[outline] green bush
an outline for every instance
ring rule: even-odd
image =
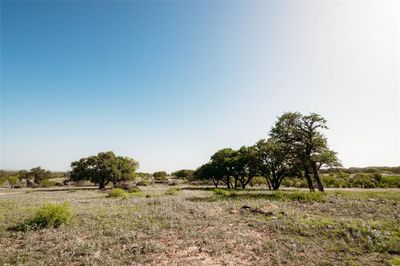
[[[136,185],[139,186],[147,186],[151,184],[152,183],[151,180],[147,179],[143,179],[139,181],[139,183],[138,181]]]
[[[34,215],[33,219],[29,222],[39,228],[51,227],[56,228],[68,222],[68,221],[72,216],[72,212],[70,206],[68,202],[64,202],[63,204],[46,204],[36,210],[35,217]]]
[[[217,189],[213,189],[213,194],[216,196],[233,197],[240,195],[236,192],[234,191],[224,190],[226,189],[221,189],[215,188]]]
[[[108,193],[108,197],[113,198],[125,198],[127,197],[127,193],[123,189],[117,188],[118,189],[113,189]]]
[[[380,184],[379,185],[380,187],[389,188],[400,188],[400,176],[382,176],[382,180]]]
[[[250,182],[250,185],[253,186],[257,186],[266,185],[266,179],[264,177],[260,176],[255,176],[255,178],[254,176]]]
[[[8,176],[7,180],[11,188],[12,188],[16,187],[19,183],[19,179],[18,176]]]
[[[140,188],[136,187],[133,187],[129,189],[128,192],[131,193],[141,193],[142,190]]]
[[[164,193],[166,195],[175,195],[182,189],[178,188],[171,188],[167,189]]]
[[[53,187],[57,185],[57,182],[47,179],[44,179],[40,181],[40,186],[45,187]]]
[[[26,231],[31,229],[36,230],[50,227],[57,228],[63,224],[68,222],[72,216],[72,211],[68,202],[64,202],[63,204],[50,204],[52,203],[45,204],[37,209],[34,216],[30,219],[29,219],[24,222],[12,227],[8,228],[8,230],[19,231]]]

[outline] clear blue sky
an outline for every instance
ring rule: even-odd
[[[242,145],[251,145],[261,138],[265,138],[276,117],[286,111],[317,112],[327,118],[330,128],[327,133],[331,147],[338,152],[345,166],[400,165],[400,148],[399,49],[400,27],[398,6],[391,2],[239,2],[207,2],[59,1],[1,1],[1,169],[28,169],[38,165],[53,170],[67,170],[72,160],[109,150],[137,159],[141,165],[141,171],[172,170],[183,168],[194,168],[207,161],[212,153],[223,147],[238,148]]]

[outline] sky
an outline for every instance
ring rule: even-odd
[[[29,169],[38,165],[51,170],[69,170],[71,161],[112,149],[116,154],[131,157],[139,161],[141,171],[151,172],[159,170],[173,171],[184,168],[193,169],[208,161],[213,152],[225,147],[238,148],[243,145],[251,145],[261,138],[266,138],[277,117],[286,111],[315,112],[327,119],[329,128],[326,133],[330,147],[337,152],[344,166],[400,166],[400,8],[394,1],[147,1],[1,1],[1,107],[1,148],[0,169]]]

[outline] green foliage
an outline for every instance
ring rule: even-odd
[[[127,190],[129,191],[127,192],[132,193],[141,193],[142,190],[139,188],[137,187],[133,187]]]
[[[320,168],[337,168],[342,165],[337,157],[337,153],[329,149],[327,139],[321,130],[327,129],[326,125],[327,121],[320,115],[313,113],[306,115],[296,112],[288,112],[280,116],[270,132],[270,138],[266,140],[262,139],[252,146],[248,147],[244,146],[237,150],[226,148],[219,150],[211,156],[210,162],[205,164],[197,169],[194,173],[195,178],[201,180],[212,180],[215,186],[221,181],[229,188],[234,187],[235,189],[239,185],[244,189],[251,181],[254,176],[264,176],[267,184],[270,189],[275,190],[279,188],[285,177],[292,176],[300,177],[303,173],[307,181],[308,186],[311,191],[314,191],[313,179],[320,191],[325,191],[319,175]],[[230,182],[233,177],[234,183]]]
[[[254,176],[250,182],[251,186],[257,186],[266,185],[266,179],[262,176],[255,176],[255,178]]]
[[[151,184],[152,182],[151,180],[147,179],[141,179],[141,180],[137,182],[137,186],[147,186]]]
[[[166,195],[174,195],[178,194],[178,192],[182,189],[178,188],[171,188],[167,189],[164,193]]]
[[[19,184],[19,180],[18,176],[9,176],[8,175],[7,180],[11,188],[13,188]]]
[[[117,189],[113,189],[109,192],[108,193],[108,197],[113,198],[126,198],[127,196],[127,192],[125,190],[118,188]]]
[[[36,210],[35,215],[31,218],[22,223],[12,227],[8,230],[21,231],[26,231],[32,229],[34,230],[51,227],[56,228],[68,222],[72,216],[72,211],[69,202],[65,202],[62,204],[50,204],[52,203],[45,204]]]
[[[20,172],[20,177],[29,180],[33,180],[34,183],[39,184],[42,180],[51,178],[51,172],[41,168],[42,167],[34,167],[36,168],[32,168],[29,172]]]
[[[183,170],[179,170],[172,173],[171,175],[181,179],[191,180],[194,172],[193,170],[185,169],[181,169]]]
[[[215,196],[222,196],[227,197],[236,196],[237,194],[236,192],[227,190],[225,189],[219,189],[217,188],[212,191]]]
[[[43,187],[53,187],[57,185],[57,182],[47,179],[44,179],[40,181],[40,185]]]
[[[132,180],[136,177],[135,173],[139,165],[137,161],[128,157],[116,156],[113,152],[109,151],[110,152],[102,152],[95,156],[91,156],[86,158],[81,158],[80,160],[71,163],[72,170],[70,176],[73,181],[86,180],[91,180],[91,182],[98,184],[100,189],[104,189],[109,182],[113,182],[114,186],[125,181]]]
[[[72,216],[72,211],[68,202],[61,204],[46,204],[41,207],[36,211],[35,215],[31,221],[32,224],[36,225],[37,228],[53,227],[56,228],[67,222]]]
[[[156,181],[165,181],[169,180],[167,178],[167,173],[164,171],[157,171],[159,172],[155,172],[154,171],[153,176]]]
[[[400,266],[400,256],[395,256],[389,261],[391,266]]]

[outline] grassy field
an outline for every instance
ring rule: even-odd
[[[142,192],[128,194],[125,198],[110,198],[107,193],[96,190],[69,190],[61,191],[22,189],[16,190],[0,189],[0,260],[2,264],[10,264],[109,265],[131,264],[220,265],[400,265],[400,190],[331,190],[323,194],[303,191],[285,191],[275,193],[259,189],[232,192],[224,190],[214,190],[210,188],[152,186],[144,187]],[[33,216],[36,209],[45,203],[58,203],[69,202],[73,212],[72,220],[58,228],[22,231],[8,230]]]

